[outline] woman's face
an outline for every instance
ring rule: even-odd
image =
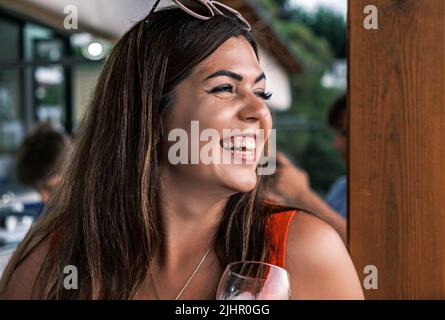
[[[255,187],[257,180],[256,169],[259,158],[252,155],[261,153],[272,125],[271,115],[265,103],[266,85],[264,74],[253,49],[247,40],[243,37],[237,38],[233,37],[224,42],[216,51],[194,68],[192,74],[178,85],[175,90],[176,101],[170,112],[167,124],[167,132],[178,128],[183,129],[187,132],[188,140],[188,164],[173,164],[168,157],[164,157],[167,166],[174,174],[176,179],[183,179],[189,183],[204,187],[210,192],[222,190],[227,193],[247,192]],[[219,134],[218,139],[209,139],[205,141],[197,141],[198,137],[192,135],[192,127],[196,127],[198,123],[200,133],[207,129],[212,129]],[[225,159],[219,163],[202,163],[200,156],[196,151],[202,152],[205,145],[210,156],[216,158],[218,153],[213,150],[220,152],[219,159]],[[247,134],[259,129],[264,129],[263,139]],[[198,164],[190,164],[193,156],[200,159]],[[169,148],[179,140],[167,142]],[[194,142],[198,148],[191,148]]]

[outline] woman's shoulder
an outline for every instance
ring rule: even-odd
[[[336,231],[329,225],[313,214],[304,209],[276,204],[272,202],[267,202],[268,208],[267,219],[267,223],[270,229],[282,229],[279,231],[287,234],[287,243],[294,246],[299,245],[305,247],[313,242],[314,242],[321,246],[324,241],[344,248],[343,242]]]
[[[302,256],[307,261],[315,263],[334,253],[339,256],[343,256],[348,253],[340,236],[331,226],[314,215],[311,214],[304,211],[299,211],[298,214],[293,215],[291,220],[289,223],[287,241],[287,253],[289,264],[293,261],[301,261]]]
[[[307,244],[307,242],[312,242],[314,241],[318,243],[322,240],[330,240],[327,242],[334,241],[336,244],[338,239],[341,244],[344,248],[343,242],[337,232],[328,224],[316,216],[310,213],[303,210],[299,210],[297,214],[293,215],[289,225],[289,242],[296,244]]]
[[[341,238],[333,228],[312,214],[300,210],[297,215],[294,215],[289,225],[286,250],[286,269],[290,272],[291,282],[294,282],[293,293],[294,297],[300,298],[317,299],[363,299],[363,294],[359,279],[354,266],[347,250]]]

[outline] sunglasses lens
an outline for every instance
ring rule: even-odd
[[[203,17],[210,18],[213,16],[211,9],[205,4],[203,2],[195,0],[175,0],[176,4],[181,7],[181,5],[192,12],[193,13]]]

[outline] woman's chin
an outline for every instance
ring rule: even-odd
[[[242,186],[241,186],[238,188],[239,192],[243,192],[244,193],[252,191],[255,187],[256,186],[256,182],[254,183],[246,184]]]
[[[257,177],[255,173],[251,174],[244,174],[246,173],[238,175],[228,175],[224,177],[223,178],[223,182],[225,186],[232,190],[236,192],[248,192],[252,191],[255,187],[257,183]]]

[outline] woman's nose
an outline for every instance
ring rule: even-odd
[[[245,104],[241,110],[240,109],[239,115],[240,119],[244,121],[253,121],[251,122],[261,121],[269,115],[269,111],[267,106],[262,99],[261,99],[253,94],[245,98]]]

